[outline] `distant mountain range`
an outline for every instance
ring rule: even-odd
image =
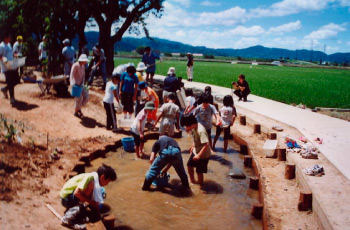
[[[193,53],[210,54],[215,56],[236,57],[248,58],[275,59],[285,58],[309,61],[325,61],[341,63],[346,62],[350,63],[350,53],[336,53],[328,55],[320,51],[314,51],[302,49],[303,50],[292,50],[276,48],[268,48],[260,45],[242,49],[232,49],[228,48],[224,49],[215,49],[202,46],[194,46],[164,39],[154,38],[152,40],[145,38],[138,38],[124,37],[121,41],[115,44],[115,51],[125,51],[129,52],[134,50],[140,46],[149,46],[153,49],[161,52],[176,53],[185,53],[189,52]],[[86,36],[88,43],[89,49],[92,49],[93,45],[97,42],[99,36],[98,32],[86,32]]]

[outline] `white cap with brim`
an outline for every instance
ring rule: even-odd
[[[78,62],[88,62],[88,58],[87,58],[86,54],[81,54],[78,60]]]
[[[67,38],[63,40],[63,44],[69,44],[70,42],[71,41]]]
[[[171,74],[175,74],[175,67],[170,67],[167,73],[168,75]]]
[[[145,62],[139,62],[136,69],[138,71],[143,71],[147,69],[147,66],[143,63]]]

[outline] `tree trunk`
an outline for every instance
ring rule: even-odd
[[[99,26],[100,31],[99,34],[99,41],[103,48],[105,53],[106,61],[106,67],[107,77],[111,76],[114,68],[114,43],[111,36],[111,28],[112,24],[105,22],[101,25],[100,23]]]

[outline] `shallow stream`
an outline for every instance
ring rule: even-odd
[[[110,205],[117,221],[117,226],[124,226],[128,229],[143,230],[179,230],[183,229],[190,230],[248,230],[262,229],[261,220],[253,220],[250,215],[253,203],[258,202],[258,192],[253,190],[249,189],[249,177],[254,171],[243,167],[243,157],[236,151],[240,146],[230,141],[228,154],[222,151],[223,141],[221,137],[216,146],[218,150],[212,157],[208,166],[208,173],[204,175],[204,190],[200,190],[198,185],[191,185],[192,195],[184,196],[181,192],[180,186],[181,182],[174,169],[170,168],[169,172],[171,176],[169,187],[159,191],[141,191],[145,174],[150,165],[149,160],[135,160],[135,154],[124,152],[122,148],[115,152],[108,153],[106,158],[100,158],[93,161],[92,166],[87,168],[87,172],[95,170],[103,163],[112,166],[117,172],[118,180],[109,184],[106,188],[107,198],[105,202]],[[183,132],[183,137],[177,140],[181,148],[186,170],[186,164],[189,157],[188,150],[192,143],[192,139]],[[247,179],[232,179],[227,176],[232,167],[241,169],[247,175]],[[145,145],[145,154],[150,154],[151,148],[155,140],[148,140]]]

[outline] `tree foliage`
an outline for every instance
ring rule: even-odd
[[[12,30],[14,35],[22,34],[25,40],[34,44],[32,47],[37,47],[43,35],[47,34],[49,38],[49,56],[56,59],[61,48],[61,43],[66,37],[71,39],[77,34],[81,43],[85,41],[84,29],[86,25],[91,27],[95,21],[99,28],[99,41],[104,49],[107,57],[107,73],[111,73],[113,69],[113,49],[116,42],[120,41],[125,32],[140,34],[142,29],[148,38],[149,35],[145,21],[151,14],[159,18],[162,13],[164,0],[89,0],[87,1],[80,0],[0,0],[0,30]]]

